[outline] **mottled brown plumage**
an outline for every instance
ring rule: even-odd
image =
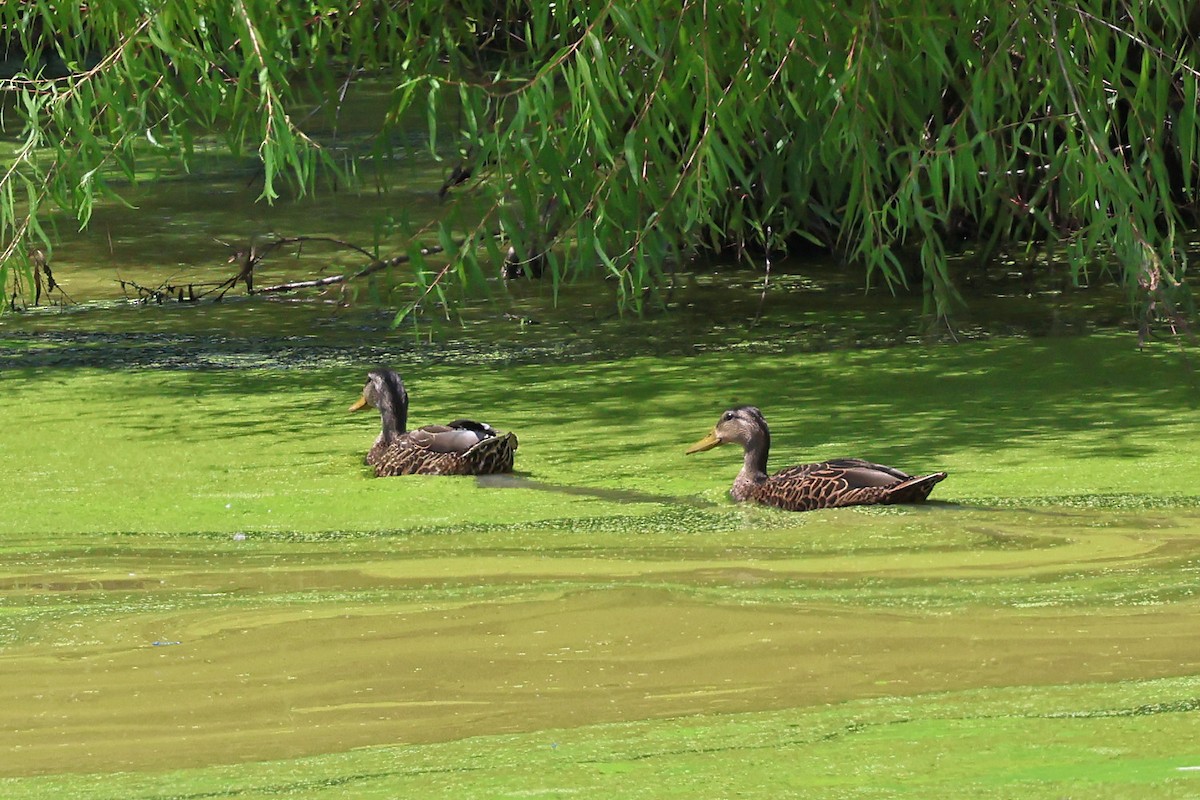
[[[725,412],[709,435],[688,449],[687,454],[701,452],[728,443],[738,443],[744,447],[744,463],[729,494],[737,501],[749,500],[787,510],[804,511],[840,506],[909,503],[918,503],[926,500],[934,485],[947,477],[944,471],[915,478],[894,468],[854,458],[840,459],[789,467],[769,476],[765,470],[771,441],[767,422],[757,407],[743,406]]]
[[[359,400],[349,408],[351,412],[372,406],[380,411],[382,431],[365,457],[365,463],[373,467],[377,477],[413,474],[446,475],[478,475],[512,471],[518,440],[512,432],[500,434],[489,425],[465,419],[454,420],[446,425],[429,425],[407,432],[408,395],[400,376],[393,370],[380,368],[370,371]]]

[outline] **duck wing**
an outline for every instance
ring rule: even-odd
[[[849,492],[859,489],[867,490],[877,487],[883,489],[883,493],[876,499],[874,492],[866,491],[860,497],[871,497],[870,502],[883,504],[916,503],[925,501],[935,485],[947,477],[946,471],[915,477],[895,468],[858,459],[835,459],[824,464],[831,470],[841,470]],[[854,504],[862,503],[864,500],[856,500]]]
[[[927,498],[934,484],[946,477],[945,472],[916,478],[896,469],[857,458],[847,458],[790,467],[776,473],[754,489],[754,498],[760,502],[782,508],[800,511],[844,506],[919,502]]]
[[[470,428],[435,425],[429,425],[408,432],[407,436],[412,446],[424,449],[436,453],[465,453],[484,439],[488,438],[492,435]]]
[[[470,429],[436,425],[429,425],[409,432],[388,445],[372,464],[378,477],[414,474],[441,475],[477,475],[511,471],[518,443],[515,434],[486,434]]]

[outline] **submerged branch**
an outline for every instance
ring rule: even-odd
[[[372,259],[371,263],[356,272],[329,276],[323,278],[288,282],[263,287],[247,292],[251,294],[279,293],[308,288],[317,288],[345,283],[365,277],[376,272],[410,262],[414,256],[409,252],[386,259],[377,259],[367,251],[356,245],[327,237],[287,237],[269,243],[268,250],[289,244],[311,241],[320,241],[332,243],[360,252]],[[444,252],[444,247],[433,245],[416,251],[422,257]]]
[[[197,303],[214,294],[213,302],[220,302],[229,291],[241,282],[246,283],[246,295],[277,294],[306,289],[326,287],[349,283],[386,269],[409,263],[416,257],[424,257],[446,252],[440,244],[423,247],[413,253],[405,253],[379,260],[369,251],[355,244],[330,237],[316,236],[283,237],[237,250],[227,262],[239,264],[238,272],[221,282],[192,282],[184,284],[165,282],[156,287],[148,287],[126,279],[117,280],[124,290],[133,290],[141,302],[161,304],[168,301]],[[254,270],[272,252],[280,247],[309,242],[324,242],[358,252],[370,259],[370,263],[358,270],[319,278],[291,281],[259,287],[253,285]],[[430,285],[421,295],[421,300],[448,273],[451,264],[439,269]],[[466,241],[453,243],[461,247]]]

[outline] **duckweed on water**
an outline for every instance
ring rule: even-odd
[[[535,793],[647,797],[1049,797],[1194,796],[1198,789],[1190,731],[1197,723],[1196,575],[1200,536],[1193,468],[1200,460],[1200,422],[1192,376],[1175,351],[1136,352],[1123,336],[1007,341],[856,352],[589,357],[567,367],[510,361],[502,370],[424,360],[381,345],[371,358],[406,365],[416,425],[479,411],[520,436],[516,480],[498,484],[451,478],[369,479],[361,461],[376,424],[345,413],[365,374],[356,351],[250,370],[206,359],[202,369],[124,368],[116,356],[99,368],[49,367],[22,348],[4,348],[0,514],[0,747],[0,795],[13,798],[320,797],[489,797]],[[773,466],[847,454],[951,473],[928,506],[793,514],[731,505],[726,495],[739,459],[719,452],[703,462],[682,455],[722,408],[745,401],[765,407],[773,424]]]

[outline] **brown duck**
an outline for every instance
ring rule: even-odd
[[[739,443],[744,449],[744,464],[733,484],[730,494],[736,502],[750,500],[792,511],[802,511],[841,506],[910,503],[918,503],[926,500],[935,484],[946,478],[947,473],[939,472],[919,477],[914,477],[893,468],[854,458],[840,459],[789,467],[769,476],[766,471],[770,442],[769,428],[760,410],[752,406],[743,406],[725,411],[711,433],[688,449],[687,454],[702,452],[727,443]]]
[[[413,474],[442,475],[478,475],[512,471],[518,440],[513,432],[501,434],[488,424],[466,419],[457,419],[445,425],[429,425],[407,432],[408,395],[401,377],[391,369],[380,368],[369,371],[360,399],[349,408],[353,412],[372,406],[380,411],[382,431],[365,457],[365,463],[372,466],[377,477]]]

